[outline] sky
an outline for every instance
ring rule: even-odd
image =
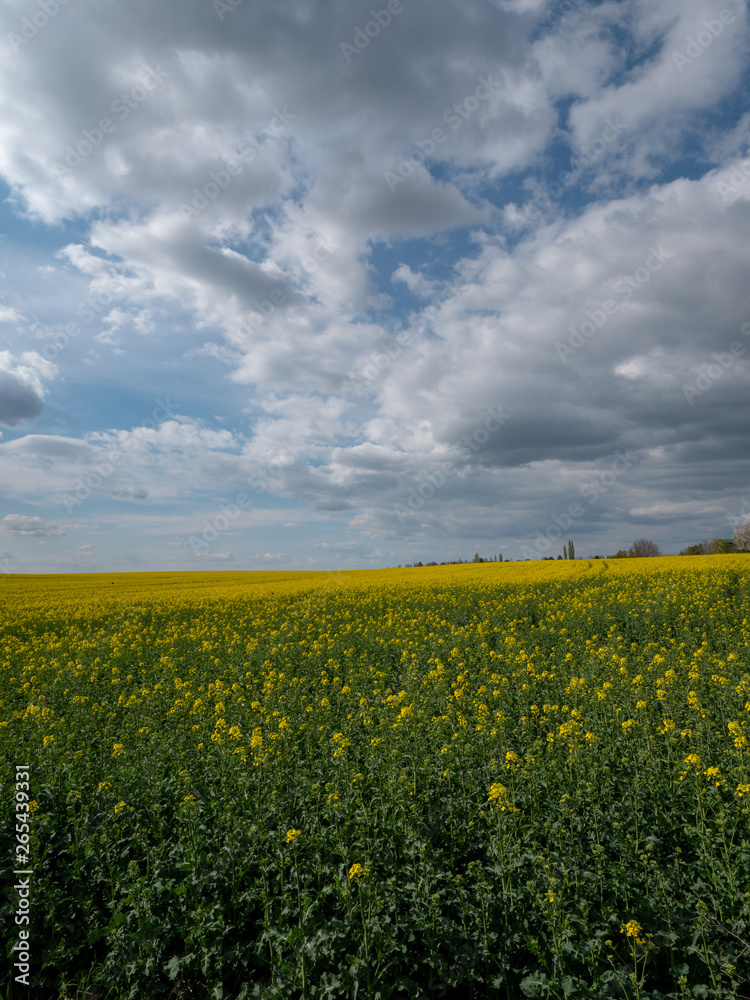
[[[496,555],[511,559],[556,557],[570,538],[579,557],[613,553],[645,536],[670,553],[706,538],[726,537],[750,515],[748,446],[750,387],[750,30],[746,0],[365,0],[0,0],[0,573],[366,568]]]

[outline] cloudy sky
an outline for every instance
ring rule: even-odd
[[[706,537],[727,537],[750,513],[747,434],[750,379],[750,30],[746,0],[410,0],[53,0],[0,0],[0,569],[6,572],[368,567],[501,553],[513,559],[559,553],[569,537],[580,555],[607,554],[647,536],[671,552]]]

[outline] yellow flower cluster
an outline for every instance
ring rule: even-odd
[[[643,928],[637,921],[632,920],[621,926],[620,933],[627,935],[625,937],[635,939],[636,944],[645,944],[647,939],[640,937]]]
[[[488,800],[493,807],[497,807],[500,811],[517,812],[518,810],[509,801],[507,795],[507,790],[505,786],[499,783],[493,783],[490,788]]]

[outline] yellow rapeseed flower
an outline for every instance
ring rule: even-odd
[[[506,787],[499,783],[493,783],[490,788],[488,800],[493,806],[498,808],[502,811],[517,812],[518,810],[512,806],[507,797],[507,791]]]
[[[644,939],[639,936],[643,928],[637,921],[632,920],[621,926],[620,933],[624,933],[629,938],[634,938],[638,944],[642,944],[646,943]]]

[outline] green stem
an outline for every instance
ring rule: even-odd
[[[365,954],[367,986],[368,1000],[372,1000],[373,993],[370,972],[370,964],[369,941],[367,926],[367,922],[365,918],[362,896],[362,888],[360,884],[358,887],[359,903],[360,912],[363,928]]]
[[[302,908],[301,891],[298,867],[295,859],[295,871],[298,902],[298,923],[301,935],[302,943],[300,953],[303,999],[307,1000],[307,990],[305,960],[304,948],[305,942],[305,937],[303,927],[303,917]]]

